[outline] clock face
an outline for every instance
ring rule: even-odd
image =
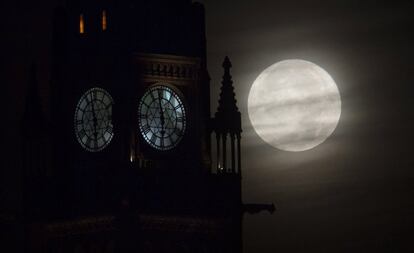
[[[87,150],[91,152],[96,152],[102,150],[109,144],[114,134],[113,132],[112,117],[112,110],[113,100],[109,93],[103,89],[99,88],[92,88],[85,93],[81,98],[76,108],[74,119],[75,127],[75,134],[80,145]]]
[[[158,150],[169,150],[175,147],[182,140],[186,127],[186,119],[185,108],[178,94],[169,87],[164,85],[156,85],[148,89],[148,90],[140,100],[138,113],[139,115],[139,129],[141,134],[149,145]]]

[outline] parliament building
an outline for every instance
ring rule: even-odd
[[[21,195],[19,211],[1,219],[1,236],[6,239],[10,252],[75,253],[112,252],[242,252],[242,217],[245,210],[241,195],[241,116],[236,104],[235,94],[230,73],[231,61],[225,56],[223,64],[223,77],[217,111],[210,113],[210,81],[206,59],[206,39],[204,5],[190,0],[149,0],[141,1],[77,0],[56,8],[54,12],[51,49],[52,61],[50,69],[50,116],[46,117],[41,107],[35,66],[32,70],[22,127],[22,152]]]

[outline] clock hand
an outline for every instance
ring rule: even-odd
[[[159,89],[158,92],[158,98],[160,110],[160,117],[162,130],[161,131],[161,132],[162,137],[165,133],[164,128],[165,121],[163,108],[161,102],[161,93]]]
[[[93,123],[94,128],[94,132],[95,142],[97,141],[97,129],[96,131],[97,125],[97,121],[94,105],[94,97],[92,92],[92,102],[91,100],[92,107]]]

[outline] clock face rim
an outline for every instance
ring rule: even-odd
[[[81,146],[85,150],[93,153],[97,153],[103,150],[110,144],[112,140],[114,135],[112,119],[114,100],[110,93],[106,90],[100,87],[93,87],[84,92],[77,103],[74,115],[74,128],[75,134],[77,141]],[[101,138],[104,138],[104,143],[96,148],[92,148],[86,145],[87,144],[82,141],[82,138],[79,133],[81,130],[78,129],[78,123],[77,125],[78,118],[78,114],[80,110],[82,104],[84,100],[86,100],[88,95],[93,93],[91,92],[96,91],[103,93],[105,95],[104,96],[108,97],[110,106],[110,114],[111,120],[110,118],[108,125],[107,123],[107,128],[104,132],[106,133],[107,129],[112,129],[109,133],[109,137],[106,141],[104,137]],[[87,107],[89,103],[93,102],[91,101],[89,102],[85,102],[87,103],[85,107]],[[97,98],[93,98],[93,100],[97,100]],[[88,138],[90,138],[89,135]]]
[[[145,140],[145,143],[149,146],[154,150],[162,152],[166,152],[170,151],[175,150],[183,140],[187,130],[187,124],[188,124],[187,120],[188,116],[187,109],[183,94],[179,89],[172,85],[166,82],[158,82],[152,85],[151,85],[146,88],[144,93],[139,100],[138,109],[138,131],[141,138]],[[170,146],[165,146],[157,145],[148,138],[144,132],[143,126],[148,124],[142,124],[142,120],[141,113],[142,108],[144,99],[152,92],[160,88],[164,90],[169,90],[171,97],[174,97],[177,101],[182,112],[182,129],[180,130],[180,134],[174,142]],[[174,127],[176,128],[176,124]]]

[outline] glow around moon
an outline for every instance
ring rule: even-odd
[[[285,60],[270,66],[261,73],[254,82],[251,88],[248,99],[248,111],[250,120],[257,134],[266,142],[276,148],[288,151],[302,151],[312,149],[325,141],[334,131],[338,123],[341,113],[341,101],[339,92],[334,80],[327,72],[317,65],[309,61],[293,59],[295,60]]]

